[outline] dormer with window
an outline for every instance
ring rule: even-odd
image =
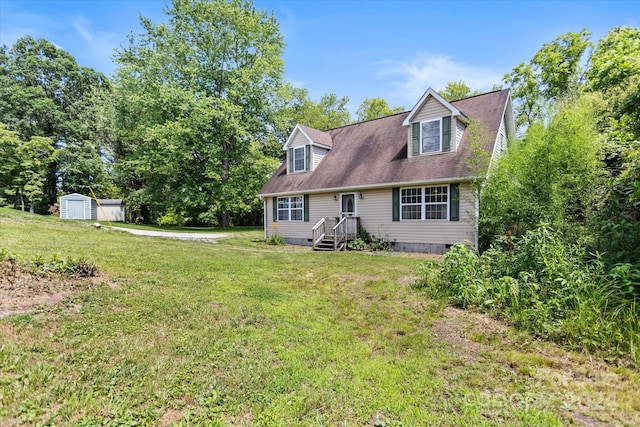
[[[456,151],[467,124],[468,120],[461,112],[432,89],[428,89],[411,111],[403,123],[408,129],[408,157],[412,157]]]
[[[313,171],[319,163],[329,151],[332,147],[332,143],[331,136],[324,132],[302,125],[296,125],[283,148],[287,153],[287,174]]]

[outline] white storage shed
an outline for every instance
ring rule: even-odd
[[[100,206],[103,209],[98,209],[97,216],[97,220],[100,221],[125,222],[125,209],[124,204],[122,199],[98,199]]]
[[[73,193],[60,197],[60,219],[97,220],[97,204],[91,197],[85,196],[77,193]]]

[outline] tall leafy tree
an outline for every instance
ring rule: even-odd
[[[357,121],[365,121],[374,119],[398,113],[404,111],[404,107],[390,107],[386,100],[379,98],[367,98],[362,103],[357,111]]]
[[[55,203],[59,187],[65,192],[78,191],[87,186],[86,176],[99,176],[105,180],[109,177],[103,173],[104,164],[102,154],[103,142],[99,140],[93,118],[95,107],[93,100],[97,93],[109,91],[109,81],[102,75],[89,68],[79,66],[71,55],[48,41],[27,36],[18,40],[10,50],[4,45],[0,50],[0,120],[17,133],[22,141],[29,141],[36,136],[50,138],[52,151],[62,150],[72,146],[85,157],[91,157],[93,162],[79,165],[70,156],[52,155],[52,161],[48,163],[39,210],[46,211],[47,205]],[[81,174],[72,177],[64,172],[71,167],[77,169],[84,166]]]
[[[503,235],[508,231],[518,235],[534,228],[541,222],[546,222],[560,228],[584,226],[595,213],[603,193],[605,181],[599,152],[602,142],[598,135],[595,124],[597,99],[588,94],[573,102],[563,103],[547,124],[537,123],[529,127],[524,139],[512,142],[509,148],[493,167],[482,191],[480,206],[481,241],[485,249],[496,235]]]
[[[596,48],[591,57],[590,67],[587,73],[587,89],[593,91],[601,91],[608,102],[604,115],[603,123],[610,138],[616,141],[624,141],[640,139],[640,29],[622,26],[613,28],[597,43]]]
[[[591,34],[584,28],[581,32],[569,32],[556,38],[551,42],[543,45],[529,62],[519,64],[509,73],[503,77],[503,81],[512,88],[512,93],[515,104],[515,112],[516,124],[521,130],[546,117],[550,105],[568,96],[579,94],[584,82],[584,71],[581,67],[581,61],[592,45],[589,39]]]
[[[448,82],[445,88],[438,92],[442,97],[449,101],[453,101],[472,96],[480,94],[480,91],[472,91],[470,87],[462,80],[452,82]]]
[[[264,169],[255,165],[265,163],[255,157],[264,155],[252,143],[270,133],[273,109],[270,104],[283,75],[283,42],[276,19],[264,12],[256,9],[251,1],[235,0],[225,1],[175,0],[166,11],[167,23],[155,24],[145,18],[140,19],[144,33],[131,36],[129,46],[117,53],[117,117],[120,134],[114,151],[121,166],[120,172],[130,199],[138,205],[147,205],[158,211],[179,211],[194,221],[229,226],[234,218],[239,218],[260,207],[255,189],[246,182],[264,182],[268,176]],[[264,161],[275,168],[277,161]]]
[[[0,123],[0,152],[1,156],[0,165],[0,201],[5,196],[11,197],[15,206],[24,211],[27,204],[29,205],[29,211],[33,213],[37,202],[41,201],[44,195],[44,183],[48,169],[47,166],[55,160],[51,138],[37,136],[33,136],[27,141],[22,141],[19,137],[17,132],[9,130],[5,124]]]

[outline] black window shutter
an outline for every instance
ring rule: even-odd
[[[442,132],[443,141],[442,142],[442,151],[445,152],[451,151],[451,116],[446,116],[448,117],[443,117],[442,122],[443,129]]]
[[[293,152],[294,152],[293,148],[289,148],[288,153],[288,171],[289,173],[293,173],[294,171],[294,156]]]
[[[420,153],[420,123],[413,123],[412,128],[412,156],[418,156]]]
[[[273,218],[273,222],[277,222],[277,197],[273,197],[272,200]]]
[[[392,191],[392,221],[399,221],[400,219],[400,189],[398,188],[393,188]]]
[[[306,145],[305,148],[305,170],[307,171],[311,170],[311,145]]]
[[[459,221],[459,207],[460,203],[459,196],[459,184],[450,184],[450,213],[449,217],[450,221]]]
[[[307,194],[306,193],[303,197],[303,218],[304,222],[309,222],[309,195]]]

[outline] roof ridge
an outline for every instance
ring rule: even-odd
[[[462,98],[454,100],[455,101],[450,101],[448,102],[452,103],[465,100],[486,95],[507,90],[510,90],[510,88],[500,88],[502,89],[497,89],[482,93],[477,94]]]
[[[410,111],[408,110],[406,111],[400,112],[388,115],[362,121],[350,123],[346,125],[338,127],[328,129],[324,132],[326,132],[334,130],[341,129],[352,126],[370,122],[378,120],[384,119],[403,114],[409,113]]]

